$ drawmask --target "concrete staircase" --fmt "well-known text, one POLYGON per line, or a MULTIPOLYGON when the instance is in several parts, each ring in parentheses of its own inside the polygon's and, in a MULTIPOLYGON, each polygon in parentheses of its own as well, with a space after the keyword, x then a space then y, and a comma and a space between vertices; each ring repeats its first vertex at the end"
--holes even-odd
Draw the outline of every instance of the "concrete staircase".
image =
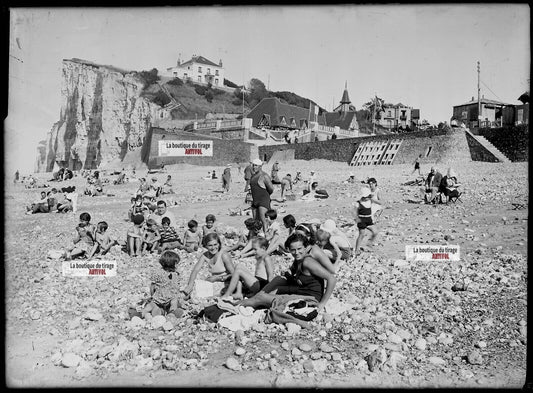
POLYGON ((511 161, 499 150, 489 141, 484 137, 480 135, 476 135, 471 132, 472 131, 467 130, 466 132, 473 138, 478 142, 497 159, 501 162, 504 163, 510 163, 511 161))

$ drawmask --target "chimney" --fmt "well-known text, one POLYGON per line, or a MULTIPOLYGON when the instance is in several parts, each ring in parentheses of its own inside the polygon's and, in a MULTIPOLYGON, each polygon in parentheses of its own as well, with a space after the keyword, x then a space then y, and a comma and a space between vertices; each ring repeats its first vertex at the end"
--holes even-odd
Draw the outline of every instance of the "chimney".
POLYGON ((181 53, 179 53, 177 63, 178 68, 181 64, 181 53))
POLYGON ((221 68, 223 64, 221 58, 219 61, 219 65, 221 68))
POLYGON ((471 101, 474 101, 474 97, 473 95, 471 101))

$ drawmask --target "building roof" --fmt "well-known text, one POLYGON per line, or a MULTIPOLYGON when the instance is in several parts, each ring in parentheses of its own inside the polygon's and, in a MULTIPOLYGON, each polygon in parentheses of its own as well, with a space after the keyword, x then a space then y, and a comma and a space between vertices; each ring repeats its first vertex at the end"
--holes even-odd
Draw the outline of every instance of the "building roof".
MULTIPOLYGON (((306 120, 314 121, 314 114, 310 112, 310 109, 300 107, 293 105, 282 103, 277 97, 269 97, 262 100, 248 113, 246 117, 251 118, 253 126, 257 126, 259 122, 266 113, 270 118, 270 126, 281 126, 279 117, 284 116, 288 125, 291 118, 295 118, 296 126, 299 127, 300 120, 306 120)), ((317 116, 319 124, 324 125, 324 116, 317 116)))
POLYGON ((212 66, 217 67, 221 67, 220 65, 213 62, 202 56, 193 56, 191 59, 185 62, 180 64, 180 67, 194 63, 194 62, 212 66))
MULTIPOLYGON (((481 98, 480 100, 482 104, 504 105, 511 105, 511 104, 499 101, 489 99, 485 98, 481 98)), ((454 105, 454 107, 462 106, 466 106, 476 104, 477 106, 478 100, 476 99, 474 99, 470 101, 459 105, 454 105)))
POLYGON ((345 88, 342 98, 340 102, 342 104, 350 104, 351 102, 349 98, 347 88, 345 88))
MULTIPOLYGON (((325 118, 326 125, 329 127, 333 127, 337 126, 341 129, 345 130, 349 130, 353 120, 356 115, 356 111, 350 111, 346 112, 328 112, 324 114, 325 118)), ((322 117, 324 116, 319 116, 322 117)))

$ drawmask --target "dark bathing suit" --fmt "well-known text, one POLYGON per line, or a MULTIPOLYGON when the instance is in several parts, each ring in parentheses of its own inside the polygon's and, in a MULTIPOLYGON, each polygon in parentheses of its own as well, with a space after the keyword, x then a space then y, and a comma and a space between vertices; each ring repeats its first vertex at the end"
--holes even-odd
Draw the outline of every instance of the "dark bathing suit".
POLYGON ((285 285, 278 286, 276 294, 294 294, 315 297, 319 303, 324 293, 324 281, 323 279, 313 275, 304 275, 301 271, 301 269, 298 262, 294 262, 290 269, 290 273, 288 272, 285 273, 286 283, 285 285))
POLYGON ((254 174, 250 180, 250 186, 253 200, 252 207, 257 208, 261 206, 267 208, 265 209, 270 209, 270 195, 267 190, 259 186, 258 182, 261 174, 254 174))

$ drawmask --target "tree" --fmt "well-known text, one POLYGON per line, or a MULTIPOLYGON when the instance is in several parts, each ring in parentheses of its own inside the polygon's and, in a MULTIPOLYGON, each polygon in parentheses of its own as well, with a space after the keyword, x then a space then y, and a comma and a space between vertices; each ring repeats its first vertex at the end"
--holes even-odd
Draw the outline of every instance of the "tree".
POLYGON ((364 104, 363 103, 363 108, 374 114, 374 119, 380 119, 381 116, 380 113, 383 109, 385 102, 384 100, 376 96, 375 98, 364 104))
POLYGON ((249 93, 245 98, 250 107, 253 107, 259 103, 263 99, 269 96, 268 92, 263 82, 256 78, 252 78, 249 83, 249 93))
POLYGON ((142 71, 137 74, 140 77, 143 82, 144 86, 143 88, 145 88, 157 82, 160 78, 158 74, 158 70, 155 68, 151 69, 153 70, 147 71, 142 71))

